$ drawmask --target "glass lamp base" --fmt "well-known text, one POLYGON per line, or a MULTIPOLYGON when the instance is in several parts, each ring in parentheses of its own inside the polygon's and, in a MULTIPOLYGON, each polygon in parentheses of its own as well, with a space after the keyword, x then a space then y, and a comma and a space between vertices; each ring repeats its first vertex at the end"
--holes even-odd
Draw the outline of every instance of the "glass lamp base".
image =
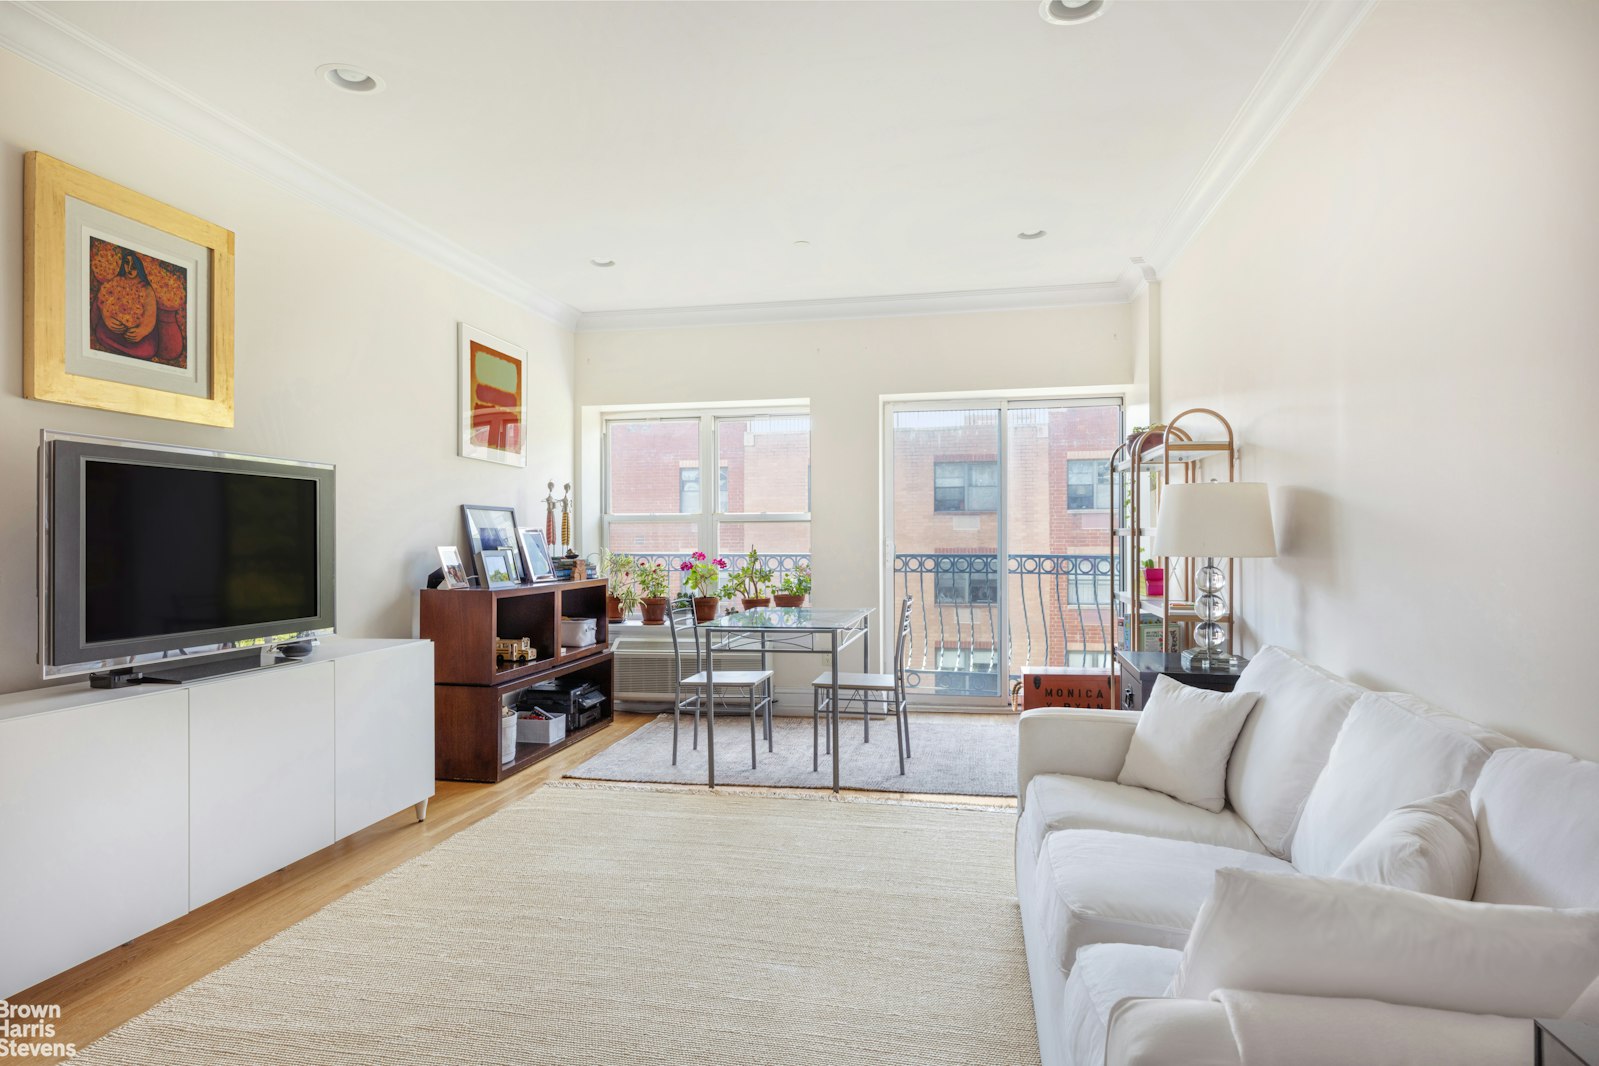
POLYGON ((1199 671, 1207 670, 1224 671, 1234 671, 1244 666, 1244 658, 1221 651, 1195 647, 1185 650, 1181 654, 1181 662, 1185 669, 1199 671))

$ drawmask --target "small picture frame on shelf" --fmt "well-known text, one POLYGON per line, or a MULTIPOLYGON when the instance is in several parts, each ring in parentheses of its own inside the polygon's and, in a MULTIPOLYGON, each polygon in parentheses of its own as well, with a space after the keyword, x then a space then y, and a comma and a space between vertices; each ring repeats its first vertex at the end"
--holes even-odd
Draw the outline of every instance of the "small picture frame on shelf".
MULTIPOLYGON (((490 550, 507 550, 511 553, 512 574, 515 584, 529 579, 522 562, 522 552, 514 508, 488 505, 463 505, 462 510, 469 551, 475 559, 481 559, 483 553, 490 550)), ((488 583, 487 575, 480 568, 479 573, 486 587, 488 583)))
POLYGON ((447 589, 462 589, 471 587, 471 580, 467 572, 458 547, 451 545, 437 547, 443 579, 439 587, 447 589))
POLYGON ((529 581, 550 578, 552 571, 550 552, 544 531, 533 527, 519 528, 519 535, 529 581))
POLYGON ((488 589, 501 589, 517 587, 520 583, 517 574, 517 552, 513 549, 489 549, 476 553, 478 568, 484 584, 488 589))

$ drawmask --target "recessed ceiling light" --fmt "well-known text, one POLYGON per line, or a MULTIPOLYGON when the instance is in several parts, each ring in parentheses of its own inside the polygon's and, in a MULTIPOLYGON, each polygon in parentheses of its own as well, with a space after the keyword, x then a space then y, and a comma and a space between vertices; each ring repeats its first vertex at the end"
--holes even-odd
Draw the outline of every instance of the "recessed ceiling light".
POLYGON ((808 247, 811 243, 807 240, 802 239, 793 241, 794 246, 799 247, 808 247))
POLYGON ((603 268, 608 268, 616 266, 615 261, 611 259, 591 258, 590 262, 593 266, 603 268))
POLYGON ((1047 234, 1047 230, 1039 229, 1041 230, 1026 232, 1021 232, 1016 235, 1019 240, 1036 240, 1042 238, 1047 234))
POLYGON ((1091 21, 1101 16, 1111 0, 1042 0, 1039 13, 1046 22, 1059 25, 1070 25, 1091 21))
POLYGON ((385 86, 383 80, 360 68, 348 63, 323 64, 316 72, 335 87, 341 90, 356 93, 371 93, 381 91, 385 86))

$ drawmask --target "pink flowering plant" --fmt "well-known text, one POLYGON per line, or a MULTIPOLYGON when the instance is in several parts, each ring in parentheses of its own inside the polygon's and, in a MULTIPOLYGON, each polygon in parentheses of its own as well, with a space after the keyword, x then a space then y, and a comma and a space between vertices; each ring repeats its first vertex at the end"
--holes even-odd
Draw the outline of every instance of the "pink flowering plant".
POLYGON ((724 572, 728 565, 724 558, 708 558, 707 554, 701 551, 694 551, 690 560, 683 561, 679 566, 684 587, 691 589, 700 597, 712 597, 716 595, 724 572))

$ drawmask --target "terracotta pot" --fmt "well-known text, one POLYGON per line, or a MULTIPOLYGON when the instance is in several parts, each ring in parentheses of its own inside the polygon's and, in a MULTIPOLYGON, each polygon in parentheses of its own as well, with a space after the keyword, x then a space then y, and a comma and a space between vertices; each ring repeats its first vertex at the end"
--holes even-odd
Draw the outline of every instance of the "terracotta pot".
POLYGON ((758 608, 762 608, 770 606, 771 601, 769 597, 741 597, 741 601, 744 609, 747 610, 758 608))
POLYGON ((711 621, 715 619, 719 610, 720 598, 702 596, 693 598, 693 603, 696 621, 702 623, 711 621))
POLYGON ((619 599, 607 594, 606 599, 607 617, 609 622, 623 622, 624 616, 619 599))
POLYGON ((659 625, 664 624, 670 600, 666 597, 646 597, 640 601, 643 623, 647 625, 659 625))
POLYGON ((782 608, 796 608, 804 605, 805 596, 797 594, 775 593, 772 598, 775 605, 782 608))

